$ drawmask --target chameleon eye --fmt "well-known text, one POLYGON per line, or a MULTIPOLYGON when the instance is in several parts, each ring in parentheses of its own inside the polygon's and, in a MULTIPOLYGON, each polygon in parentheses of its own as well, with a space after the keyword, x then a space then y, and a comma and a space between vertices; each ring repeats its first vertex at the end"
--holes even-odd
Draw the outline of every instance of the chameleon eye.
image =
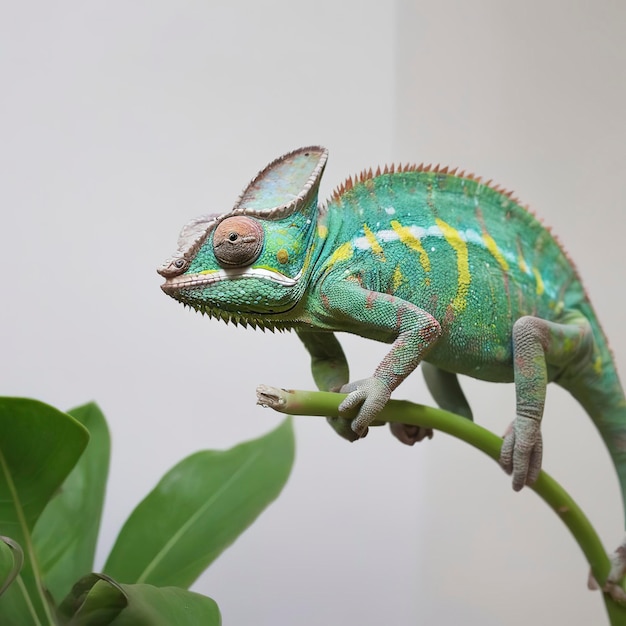
POLYGON ((222 220, 215 229, 213 240, 214 253, 219 264, 223 267, 237 267, 249 265, 259 257, 263 244, 264 233, 261 224, 256 220, 246 216, 235 216, 222 220))
POLYGON ((176 257, 167 261, 159 268, 157 270, 159 274, 167 278, 174 277, 178 276, 184 273, 187 268, 189 264, 185 258, 180 257, 176 257))

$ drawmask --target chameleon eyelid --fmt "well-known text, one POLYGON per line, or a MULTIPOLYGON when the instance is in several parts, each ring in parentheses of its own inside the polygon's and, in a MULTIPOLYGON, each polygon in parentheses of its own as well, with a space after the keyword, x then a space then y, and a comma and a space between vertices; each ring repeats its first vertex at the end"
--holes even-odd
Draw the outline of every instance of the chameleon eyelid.
POLYGON ((231 267, 242 267, 252 264, 259 256, 263 247, 264 235, 263 227, 258 220, 242 215, 237 215, 221 220, 215 229, 213 237, 213 250, 219 265, 226 268, 231 267))

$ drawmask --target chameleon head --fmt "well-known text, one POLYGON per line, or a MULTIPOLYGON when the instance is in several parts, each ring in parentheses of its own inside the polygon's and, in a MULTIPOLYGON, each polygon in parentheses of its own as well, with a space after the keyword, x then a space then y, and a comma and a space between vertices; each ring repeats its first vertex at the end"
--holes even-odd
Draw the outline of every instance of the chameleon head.
POLYGON ((258 174, 243 192, 231 212, 203 216, 188 223, 180 233, 177 252, 157 270, 166 280, 162 288, 167 294, 197 310, 219 317, 256 321, 294 309, 304 290, 306 275, 315 245, 318 188, 328 152, 322 147, 306 147, 287 154, 273 162, 258 174))

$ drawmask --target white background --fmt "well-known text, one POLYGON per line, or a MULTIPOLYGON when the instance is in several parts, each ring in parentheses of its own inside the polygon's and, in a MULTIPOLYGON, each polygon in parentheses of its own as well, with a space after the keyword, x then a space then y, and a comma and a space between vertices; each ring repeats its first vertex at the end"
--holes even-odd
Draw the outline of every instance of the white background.
MULTIPOLYGON (((350 173, 388 161, 432 161, 469 168, 512 189, 552 226, 578 265, 620 364, 626 357, 623 280, 626 143, 626 5, 619 2, 441 2, 353 0, 344 3, 163 1, 38 2, 4 3, 0 11, 0 245, 4 268, 0 329, 0 394, 33 396, 65 409, 95 398, 109 419, 115 445, 97 565, 101 565, 125 517, 168 468, 196 449, 228 447, 267 431, 281 419, 254 404, 256 383, 311 389, 308 358, 294 334, 264 334, 232 328, 189 312, 162 294, 154 269, 174 250, 178 229, 195 214, 229 209, 248 180, 271 159, 298 146, 318 142, 332 151, 320 194, 325 196, 350 173)), ((561 523, 530 491, 515 495, 494 463, 443 435, 413 448, 402 447, 382 428, 354 446, 341 441, 320 419, 302 418, 297 421, 297 461, 282 497, 196 582, 195 589, 217 599, 226 624, 474 624, 483 626, 540 623, 583 625, 604 623, 602 599, 586 590, 587 565, 561 523)), ((610 549, 622 539, 622 513, 615 475, 591 422, 563 391, 550 388, 545 420, 545 468, 566 485, 590 516, 610 549)), ((477 421, 501 433, 513 416, 512 387, 464 381, 477 421)), ((354 379, 369 375, 387 348, 358 338, 344 337, 354 379)), ((395 396, 430 402, 419 374, 412 375, 395 396)))

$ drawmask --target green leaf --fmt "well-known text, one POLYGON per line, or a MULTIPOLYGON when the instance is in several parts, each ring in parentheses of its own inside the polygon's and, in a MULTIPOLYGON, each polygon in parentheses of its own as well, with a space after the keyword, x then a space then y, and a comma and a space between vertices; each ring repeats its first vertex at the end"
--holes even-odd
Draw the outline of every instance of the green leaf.
POLYGON ((201 451, 185 459, 168 472, 155 488, 135 509, 123 527, 103 571, 117 580, 129 583, 148 583, 160 586, 172 585, 187 588, 219 554, 237 538, 278 495, 286 482, 294 460, 294 441, 291 420, 286 420, 277 429, 258 439, 241 444, 227 451, 201 451))
POLYGON ((24 554, 21 546, 8 537, 0 536, 0 597, 5 592, 14 581, 20 572, 24 561, 24 554))
POLYGON ((164 587, 160 588, 145 584, 121 585, 128 599, 128 605, 111 624, 111 626, 178 626, 221 626, 221 617, 218 607, 214 600, 205 596, 176 587, 164 587))
POLYGON ((0 534, 9 537, 18 543, 24 551, 25 561, 21 574, 15 582, 0 599, 0 624, 22 626, 53 623, 48 601, 41 579, 33 548, 31 534, 34 525, 44 508, 78 460, 88 442, 88 433, 75 419, 37 400, 1 397, 0 402, 0 534))
POLYGON ((45 508, 34 529, 33 540, 46 587, 58 602, 68 593, 75 581, 92 571, 108 473, 110 452, 110 436, 104 416, 96 404, 90 403, 72 410, 70 414, 88 429, 90 440, 82 456, 57 493, 45 508))
POLYGON ((60 623, 65 626, 105 626, 112 623, 122 610, 128 606, 128 600, 125 593, 117 583, 100 574, 89 574, 78 581, 60 605, 57 613, 60 623))
POLYGON ((173 587, 158 588, 147 584, 131 585, 122 585, 103 575, 92 574, 80 580, 60 607, 59 616, 65 626, 173 626, 220 626, 221 619, 218 607, 212 599, 192 592, 173 587))

